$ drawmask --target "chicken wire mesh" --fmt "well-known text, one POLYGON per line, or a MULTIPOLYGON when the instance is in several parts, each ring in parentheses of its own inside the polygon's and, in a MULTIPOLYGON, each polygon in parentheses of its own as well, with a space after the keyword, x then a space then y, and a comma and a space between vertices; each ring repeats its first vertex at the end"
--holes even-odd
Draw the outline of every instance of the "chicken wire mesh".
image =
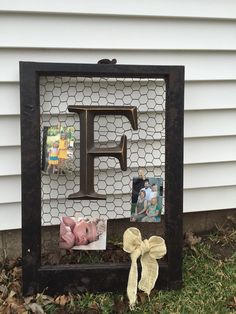
POLYGON ((85 217, 103 217, 109 219, 130 217, 131 207, 132 178, 138 176, 138 171, 142 170, 145 177, 164 177, 165 173, 165 108, 166 90, 165 81, 161 79, 125 78, 85 77, 50 77, 40 77, 40 107, 41 129, 41 142, 43 147, 44 133, 45 127, 53 127, 59 125, 64 128, 73 127, 75 131, 75 142, 72 159, 71 171, 59 175, 55 173, 42 173, 41 179, 42 225, 58 225, 62 216, 74 216, 76 212, 85 217), (113 146, 119 143, 123 134, 127 135, 127 171, 121 171, 118 160, 111 157, 101 157, 95 158, 94 167, 94 189, 100 194, 106 194, 106 200, 86 200, 76 201, 67 199, 69 194, 79 191, 80 187, 80 126, 78 114, 67 112, 67 106, 80 105, 115 106, 136 106, 138 113, 138 130, 134 131, 126 117, 117 115, 111 116, 96 116, 94 120, 94 138, 96 146, 113 146))

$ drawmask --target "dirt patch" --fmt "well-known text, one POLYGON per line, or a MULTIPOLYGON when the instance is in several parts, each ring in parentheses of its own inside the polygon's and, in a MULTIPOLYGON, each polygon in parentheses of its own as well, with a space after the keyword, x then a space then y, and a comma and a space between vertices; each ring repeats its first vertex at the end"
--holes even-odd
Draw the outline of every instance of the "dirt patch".
POLYGON ((130 261, 129 254, 123 251, 122 244, 118 244, 108 243, 105 251, 91 251, 69 250, 58 250, 53 253, 43 254, 42 257, 42 265, 49 265, 70 264, 82 264, 107 263, 111 262, 112 263, 125 263, 130 261))
POLYGON ((215 259, 221 260, 225 260, 230 258, 235 254, 236 250, 236 244, 234 245, 225 245, 223 246, 219 244, 213 244, 215 245, 211 245, 211 250, 213 255, 215 259))
POLYGON ((226 260, 232 258, 236 253, 236 219, 233 217, 227 217, 227 220, 223 224, 219 226, 215 226, 212 230, 206 233, 202 233, 194 234, 190 232, 185 233, 184 239, 184 243, 185 247, 189 248, 194 251, 196 246, 201 243, 203 243, 207 245, 211 253, 213 258, 217 260, 226 260))

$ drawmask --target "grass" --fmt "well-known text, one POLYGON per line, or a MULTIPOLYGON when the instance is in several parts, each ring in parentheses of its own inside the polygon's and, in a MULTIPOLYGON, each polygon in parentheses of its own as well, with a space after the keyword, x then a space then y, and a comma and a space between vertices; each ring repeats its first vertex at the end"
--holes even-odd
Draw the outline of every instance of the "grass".
MULTIPOLYGON (((235 251, 236 233, 234 229, 222 229, 218 228, 215 232, 190 246, 184 248, 183 267, 183 277, 184 285, 182 289, 178 291, 153 291, 149 301, 144 293, 138 293, 138 302, 135 309, 132 313, 189 314, 213 314, 236 313, 236 255, 235 251)), ((7 274, 6 265, 3 264, 0 280, 0 313, 48 313, 52 314, 75 313, 82 313, 86 314, 97 313, 131 313, 128 306, 128 302, 125 294, 119 294, 115 295, 110 293, 100 294, 93 294, 87 293, 83 295, 70 296, 60 296, 52 298, 42 294, 32 297, 23 299, 20 293, 20 286, 15 284, 19 281, 19 267, 13 267, 7 274), (12 311, 7 310, 8 305, 12 303, 12 311), (9 293, 4 292, 4 285, 9 293)))

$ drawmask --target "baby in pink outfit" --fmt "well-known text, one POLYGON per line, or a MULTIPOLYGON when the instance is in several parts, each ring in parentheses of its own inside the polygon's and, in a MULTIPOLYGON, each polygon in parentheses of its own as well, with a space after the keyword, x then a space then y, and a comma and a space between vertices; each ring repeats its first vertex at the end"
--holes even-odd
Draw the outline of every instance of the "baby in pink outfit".
POLYGON ((101 219, 95 219, 91 220, 85 219, 81 219, 78 221, 71 217, 63 217, 60 226, 60 238, 59 247, 65 249, 71 249, 73 246, 86 245, 94 241, 98 240, 99 236, 105 231, 105 221, 101 219))

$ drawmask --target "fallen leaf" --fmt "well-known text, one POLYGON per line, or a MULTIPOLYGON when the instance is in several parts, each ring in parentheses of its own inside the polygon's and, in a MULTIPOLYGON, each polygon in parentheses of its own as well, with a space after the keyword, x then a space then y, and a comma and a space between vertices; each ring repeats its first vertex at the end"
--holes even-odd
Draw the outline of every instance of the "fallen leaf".
POLYGON ((16 294, 20 295, 21 293, 21 289, 22 291, 21 285, 19 281, 15 281, 11 284, 11 288, 16 294))
POLYGON ((14 297, 16 294, 17 293, 13 290, 11 290, 8 296, 10 298, 14 297))
POLYGON ((0 285, 0 292, 2 293, 1 298, 4 299, 7 297, 8 293, 8 289, 6 285, 0 285))
POLYGON ((70 299, 70 296, 62 295, 60 296, 59 296, 55 299, 54 303, 59 304, 57 305, 63 306, 70 301, 71 297, 70 299))
POLYGON ((95 311, 96 311, 97 314, 99 311, 99 307, 97 303, 95 302, 93 302, 89 304, 89 308, 95 311))
POLYGON ((32 296, 28 296, 30 297, 25 297, 24 300, 25 304, 27 304, 31 303, 34 299, 34 297, 32 296))
POLYGON ((236 309, 236 297, 233 297, 231 300, 230 304, 229 302, 229 307, 233 309, 236 309))
POLYGON ((140 291, 137 293, 138 299, 139 301, 140 299, 141 304, 144 304, 148 299, 148 295, 145 293, 140 291))
POLYGON ((193 249, 195 245, 201 242, 201 237, 199 237, 195 236, 192 232, 186 232, 185 234, 184 243, 192 249, 193 249))
POLYGON ((14 267, 12 271, 12 275, 14 279, 18 280, 22 278, 22 269, 19 267, 14 267))
POLYGON ((33 313, 38 314, 45 314, 44 310, 43 309, 40 305, 36 303, 31 303, 33 304, 29 304, 28 306, 33 313))
POLYGON ((9 305, 8 309, 10 310, 10 314, 16 313, 17 314, 28 314, 28 312, 24 306, 25 305, 10 304, 12 305, 9 305))
POLYGON ((41 305, 45 305, 43 306, 54 303, 54 299, 51 297, 42 293, 38 293, 36 296, 36 303, 41 305))
POLYGON ((124 297, 116 296, 114 298, 114 303, 113 312, 117 314, 122 314, 126 312, 129 308, 128 300, 123 298, 124 297))

